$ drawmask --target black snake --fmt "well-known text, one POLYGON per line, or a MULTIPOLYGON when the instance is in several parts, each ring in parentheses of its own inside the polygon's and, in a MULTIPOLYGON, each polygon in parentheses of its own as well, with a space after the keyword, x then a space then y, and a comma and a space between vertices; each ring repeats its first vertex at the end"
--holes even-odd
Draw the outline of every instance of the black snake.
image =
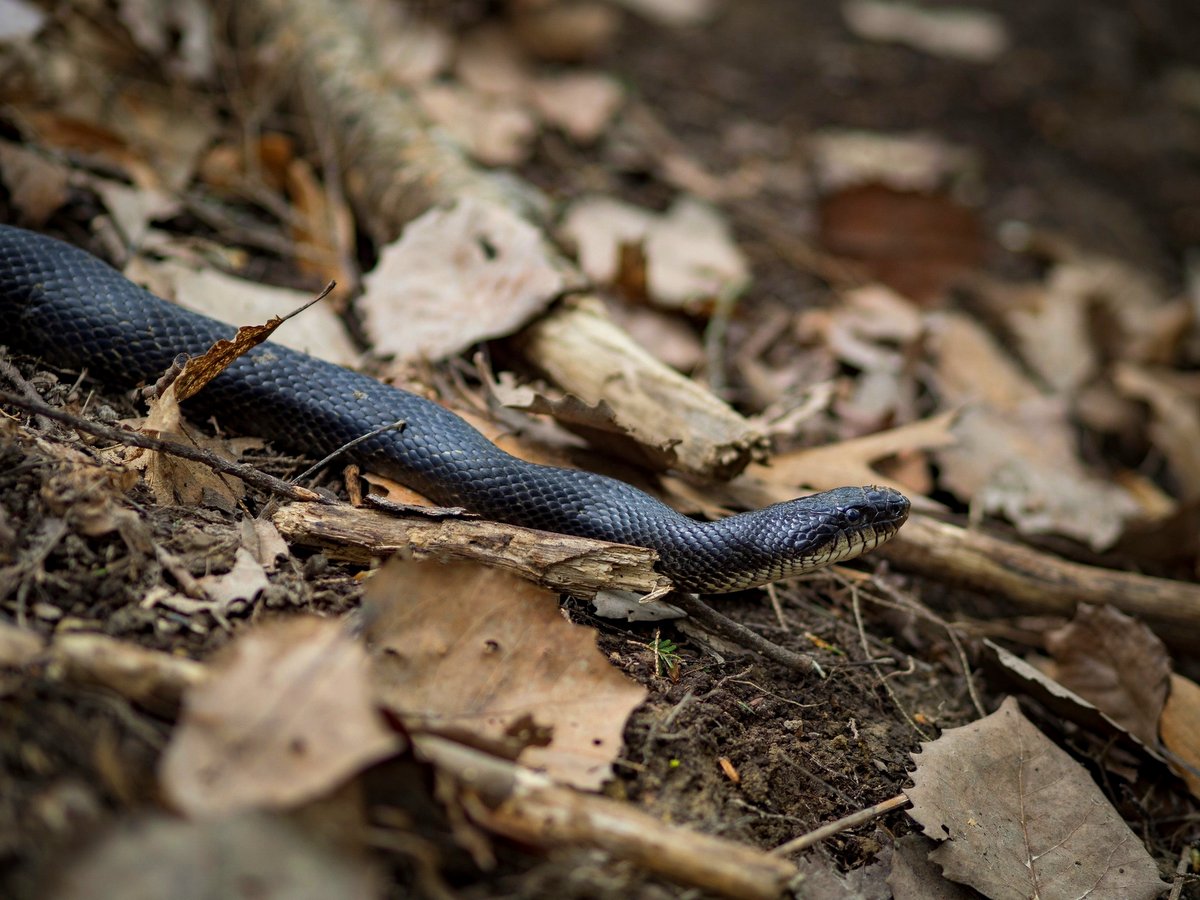
MULTIPOLYGON (((659 554, 658 568, 681 590, 723 592, 759 585, 854 557, 891 538, 906 519, 910 503, 901 493, 886 487, 844 487, 711 522, 694 521, 624 482, 586 472, 535 465, 507 455, 464 421, 436 403, 269 341, 238 360, 187 403, 187 408, 244 432, 274 439, 300 451, 325 455, 366 433, 403 418, 407 426, 372 437, 349 452, 350 458, 416 489, 438 503, 463 506, 485 517, 538 529, 652 548, 659 554)), ((0 343, 60 365, 81 368, 108 385, 125 388, 158 378, 180 353, 201 354, 214 340, 231 337, 234 328, 159 299, 92 255, 61 241, 16 227, 0 226, 0 343)))

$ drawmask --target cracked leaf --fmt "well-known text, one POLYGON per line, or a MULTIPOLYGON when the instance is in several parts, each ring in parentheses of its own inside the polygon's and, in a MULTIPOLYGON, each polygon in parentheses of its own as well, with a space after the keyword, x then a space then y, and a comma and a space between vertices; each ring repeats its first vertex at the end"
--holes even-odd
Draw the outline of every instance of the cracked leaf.
POLYGON ((1051 741, 1022 715, 1016 699, 1009 697, 994 714, 966 726, 948 730, 936 741, 923 743, 913 775, 914 787, 904 791, 914 806, 909 815, 921 825, 927 836, 942 843, 929 858, 942 867, 946 877, 972 886, 994 900, 1067 900, 1153 900, 1164 888, 1156 865, 1142 844, 1100 792, 1084 768, 1051 741))

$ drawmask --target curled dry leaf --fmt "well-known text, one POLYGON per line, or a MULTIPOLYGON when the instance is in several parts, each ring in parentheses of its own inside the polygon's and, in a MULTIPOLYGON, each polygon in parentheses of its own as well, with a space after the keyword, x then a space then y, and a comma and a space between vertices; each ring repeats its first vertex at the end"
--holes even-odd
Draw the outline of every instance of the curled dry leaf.
POLYGON ((1015 699, 1009 697, 993 715, 966 726, 945 731, 939 740, 923 744, 913 776, 914 787, 904 791, 914 806, 909 813, 929 837, 942 843, 929 858, 942 867, 946 877, 972 886, 993 900, 1062 900, 1086 897, 1090 900, 1152 900, 1164 889, 1155 863, 1135 835, 1101 793, 1084 768, 1051 741, 1023 716, 1015 699))
POLYGON ((192 817, 214 816, 252 808, 288 808, 325 794, 368 765, 398 750, 398 738, 386 729, 370 697, 367 654, 338 621, 299 616, 246 631, 212 660, 208 679, 186 693, 182 718, 161 761, 160 780, 171 805, 192 817))
POLYGON ((359 302, 365 329, 378 353, 392 355, 400 360, 439 359, 453 355, 482 340, 508 335, 541 311, 566 287, 564 278, 552 262, 537 228, 497 205, 464 199, 449 209, 432 209, 408 225, 398 241, 382 250, 378 266, 365 277, 365 291, 359 302))
POLYGON ((40 154, 8 141, 0 141, 0 178, 7 190, 21 224, 37 229, 68 201, 71 175, 70 169, 40 154))
POLYGON ((646 690, 617 671, 596 647, 594 631, 566 622, 559 613, 556 595, 505 573, 467 564, 418 563, 394 558, 369 584, 363 603, 374 660, 377 697, 410 728, 469 733, 478 741, 505 743, 517 722, 532 723, 550 739, 546 746, 524 746, 518 760, 545 771, 554 779, 580 788, 596 789, 608 778, 629 713, 646 697, 646 690))
POLYGON ((1167 697, 1171 661, 1163 642, 1144 624, 1112 607, 1080 604, 1073 621, 1046 634, 1044 643, 1056 662, 1054 675, 1058 681, 1087 700, 1151 748, 1157 746, 1159 718, 1167 697))
POLYGON ((727 222, 708 205, 688 196, 678 199, 666 213, 661 215, 606 197, 584 197, 574 203, 566 213, 562 228, 563 236, 576 246, 580 264, 589 277, 600 283, 612 283, 619 275, 622 247, 641 244, 646 261, 646 289, 651 300, 667 307, 688 307, 712 302, 721 297, 737 296, 749 278, 747 263, 733 240, 727 222))

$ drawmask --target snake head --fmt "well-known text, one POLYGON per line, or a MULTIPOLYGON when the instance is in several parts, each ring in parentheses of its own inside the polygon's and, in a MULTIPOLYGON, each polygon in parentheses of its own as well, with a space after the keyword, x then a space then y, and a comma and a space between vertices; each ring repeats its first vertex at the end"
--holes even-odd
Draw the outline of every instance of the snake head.
POLYGON ((795 560, 800 565, 789 574, 797 574, 854 558, 878 546, 893 537, 909 515, 910 505, 909 498, 891 487, 873 486, 843 487, 791 501, 791 514, 793 547, 804 548, 795 560))

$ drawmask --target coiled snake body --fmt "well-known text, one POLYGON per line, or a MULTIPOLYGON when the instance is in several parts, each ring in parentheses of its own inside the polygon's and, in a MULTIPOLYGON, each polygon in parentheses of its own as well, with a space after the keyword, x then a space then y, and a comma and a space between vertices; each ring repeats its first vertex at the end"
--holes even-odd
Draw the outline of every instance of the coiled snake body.
MULTIPOLYGON (((403 418, 403 431, 389 430, 358 445, 348 455, 366 466, 414 488, 438 503, 463 506, 487 518, 544 530, 653 548, 660 557, 658 567, 681 590, 720 592, 752 587, 856 556, 891 538, 907 517, 909 503, 901 493, 883 487, 841 488, 707 523, 687 518, 626 483, 590 473, 531 464, 504 453, 468 424, 438 404, 357 373, 267 341, 238 360, 187 403, 187 410, 213 416, 233 429, 273 439, 302 451, 324 456, 369 431, 403 418)), ((232 327, 156 298, 92 255, 59 240, 0 224, 0 343, 64 366, 86 368, 89 374, 114 387, 130 387, 159 377, 180 353, 201 354, 217 339, 232 337, 232 327)))

